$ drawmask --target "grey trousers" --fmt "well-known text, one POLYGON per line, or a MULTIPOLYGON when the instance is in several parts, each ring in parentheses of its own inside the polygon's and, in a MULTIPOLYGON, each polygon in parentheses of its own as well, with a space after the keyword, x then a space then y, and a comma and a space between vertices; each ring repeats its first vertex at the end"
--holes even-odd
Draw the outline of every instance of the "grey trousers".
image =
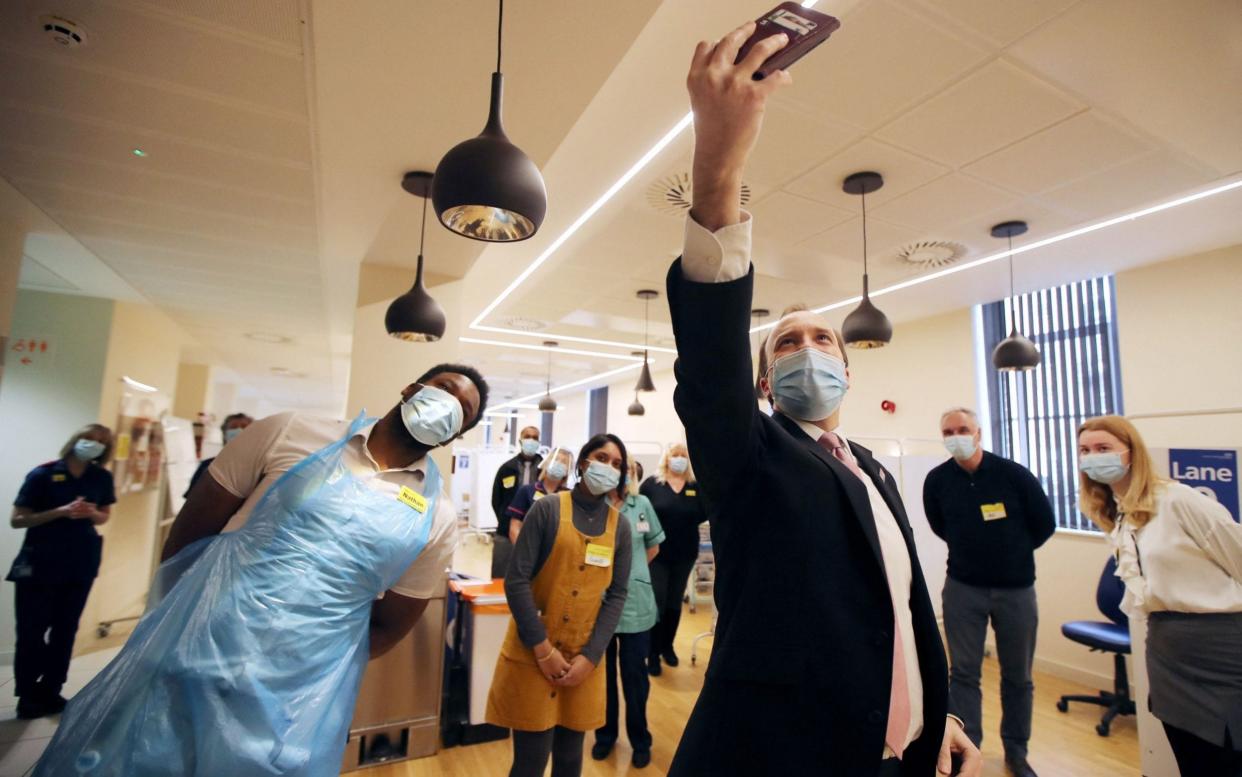
POLYGON ((949 711, 963 719, 968 737, 979 747, 982 742, 982 696, 980 686, 981 670, 987 627, 990 619, 994 630, 1001 675, 1002 716, 1000 733, 1007 758, 1026 758, 1031 728, 1033 697, 1032 669, 1038 621, 1038 612, 1034 587, 1015 589, 970 586, 948 578, 943 591, 943 612, 950 662, 949 711))
POLYGON ((491 575, 493 579, 506 577, 513 550, 513 545, 507 535, 493 534, 491 569, 491 575))

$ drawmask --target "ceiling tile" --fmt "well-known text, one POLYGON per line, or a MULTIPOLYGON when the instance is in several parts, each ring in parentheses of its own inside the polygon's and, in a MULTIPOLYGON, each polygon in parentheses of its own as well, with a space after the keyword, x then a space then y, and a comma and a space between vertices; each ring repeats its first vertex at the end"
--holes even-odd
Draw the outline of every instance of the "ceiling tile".
POLYGON ((915 0, 925 7, 981 34, 998 47, 1004 47, 1065 10, 1080 0, 915 0))
MULTIPOLYGON (((829 229, 797 244, 797 248, 814 251, 822 256, 833 257, 855 263, 860 277, 862 273, 863 257, 863 240, 861 218, 856 218, 829 229)), ((918 238, 920 232, 870 217, 867 220, 867 249, 870 256, 877 256, 897 248, 903 244, 918 238)), ((824 276, 817 276, 811 280, 825 280, 824 276)))
POLYGON ((972 175, 1020 192, 1031 194, 1045 191, 1075 179, 1093 174, 1152 150, 1152 144, 1094 111, 1087 111, 988 156, 966 167, 966 171, 972 175))
POLYGON ((854 145, 811 170, 785 187, 787 192, 809 198, 857 213, 860 207, 859 197, 842 192, 842 183, 847 176, 858 171, 869 170, 879 172, 884 178, 884 187, 867 197, 869 205, 878 205, 912 190, 948 172, 948 168, 875 140, 869 138, 854 145))
POLYGON ((1030 135, 1083 109, 1083 105, 1067 94, 1046 84, 1020 68, 998 59, 875 133, 877 137, 949 165, 960 166, 1030 135))
POLYGON ((778 98, 770 102, 765 111, 762 133, 748 161, 747 178, 773 185, 780 185, 804 171, 810 166, 829 157, 863 134, 861 130, 848 124, 815 117, 778 98))
POLYGON ((907 194, 876 207, 873 213, 884 220, 929 233, 940 232, 939 237, 946 237, 945 229, 968 219, 980 211, 1015 202, 1016 197, 995 187, 975 180, 961 174, 954 173, 940 178, 907 194))
POLYGON ((826 44, 791 69, 794 83, 784 96, 813 114, 871 129, 893 118, 906 108, 931 95, 988 57, 990 53, 958 36, 931 25, 894 2, 873 0, 850 14, 841 27, 826 44))
POLYGON ((1190 188, 1208 183, 1210 178, 1199 169, 1165 152, 1153 152, 1092 176, 1077 180, 1044 193, 1036 199, 1056 207, 1075 209, 1093 219, 1144 206, 1159 200, 1172 197, 1190 188))
POLYGON ((776 243, 782 245, 792 245, 854 217, 855 212, 777 190, 750 209, 754 219, 753 238, 756 243, 776 243))

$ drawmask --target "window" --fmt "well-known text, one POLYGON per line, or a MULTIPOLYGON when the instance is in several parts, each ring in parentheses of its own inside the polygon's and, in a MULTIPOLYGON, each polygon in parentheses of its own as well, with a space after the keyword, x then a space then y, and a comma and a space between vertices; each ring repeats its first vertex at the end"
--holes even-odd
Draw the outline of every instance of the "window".
POLYGON ((1078 487, 1076 429, 1084 419, 1098 415, 1123 413, 1118 359, 1114 278, 1108 276, 1032 292, 981 307, 983 341, 986 357, 986 382, 994 453, 1026 465, 1040 481, 1053 506, 1059 528, 1095 531, 1094 525, 1077 510, 1078 487), (1018 329, 1036 344, 1042 355, 1041 365, 1030 371, 1001 373, 992 366, 990 355, 998 343, 1009 335, 1011 310, 1016 316, 1018 329))

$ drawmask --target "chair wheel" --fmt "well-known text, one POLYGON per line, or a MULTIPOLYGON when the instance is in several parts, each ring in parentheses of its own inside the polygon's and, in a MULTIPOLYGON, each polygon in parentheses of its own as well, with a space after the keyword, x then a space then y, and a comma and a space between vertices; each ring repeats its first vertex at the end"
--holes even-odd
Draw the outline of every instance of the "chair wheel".
POLYGON ((1102 737, 1106 737, 1109 736, 1110 728, 1108 724, 1101 723, 1096 726, 1096 730, 1098 735, 1102 737))
POLYGON ((1060 712, 1064 713, 1068 712, 1068 708, 1069 706, 1067 701, 1063 699, 1056 701, 1056 707, 1060 712))

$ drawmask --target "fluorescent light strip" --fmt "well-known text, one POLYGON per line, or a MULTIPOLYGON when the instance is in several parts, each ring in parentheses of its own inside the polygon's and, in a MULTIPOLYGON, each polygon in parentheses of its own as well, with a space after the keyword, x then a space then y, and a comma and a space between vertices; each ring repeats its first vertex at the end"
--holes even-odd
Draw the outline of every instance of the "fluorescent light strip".
POLYGON ((547 393, 555 394, 573 388, 615 376, 628 371, 636 369, 642 366, 641 362, 628 365, 585 378, 566 384, 551 388, 549 392, 539 392, 507 402, 497 406, 488 412, 497 411, 503 408, 520 406, 520 405, 542 397, 547 393))
POLYGON ((123 383, 129 387, 138 391, 150 393, 156 393, 160 390, 156 387, 142 383, 133 379, 128 376, 123 376, 122 379, 123 383))
POLYGON ((541 332, 533 332, 521 330, 513 330, 501 327, 481 326, 471 326, 476 330, 543 339, 583 343, 625 348, 632 350, 648 350, 654 352, 673 354, 677 353, 676 349, 656 346, 645 346, 641 344, 581 337, 541 332))
POLYGON ((609 353, 539 345, 534 345, 487 339, 464 337, 458 337, 461 342, 485 345, 503 346, 503 347, 579 355, 635 362, 641 362, 643 357, 609 353))
MULTIPOLYGON (((873 298, 905 289, 982 266, 1009 256, 1035 250, 1067 240, 1188 204, 1237 189, 1242 188, 1242 178, 1194 194, 1188 195, 1082 227, 1009 250, 1001 251, 976 260, 888 286, 870 293, 873 298)), ((823 313, 858 303, 862 296, 856 296, 811 310, 815 313, 823 313)), ((776 327, 777 321, 752 327, 749 331, 755 333, 776 327)))

